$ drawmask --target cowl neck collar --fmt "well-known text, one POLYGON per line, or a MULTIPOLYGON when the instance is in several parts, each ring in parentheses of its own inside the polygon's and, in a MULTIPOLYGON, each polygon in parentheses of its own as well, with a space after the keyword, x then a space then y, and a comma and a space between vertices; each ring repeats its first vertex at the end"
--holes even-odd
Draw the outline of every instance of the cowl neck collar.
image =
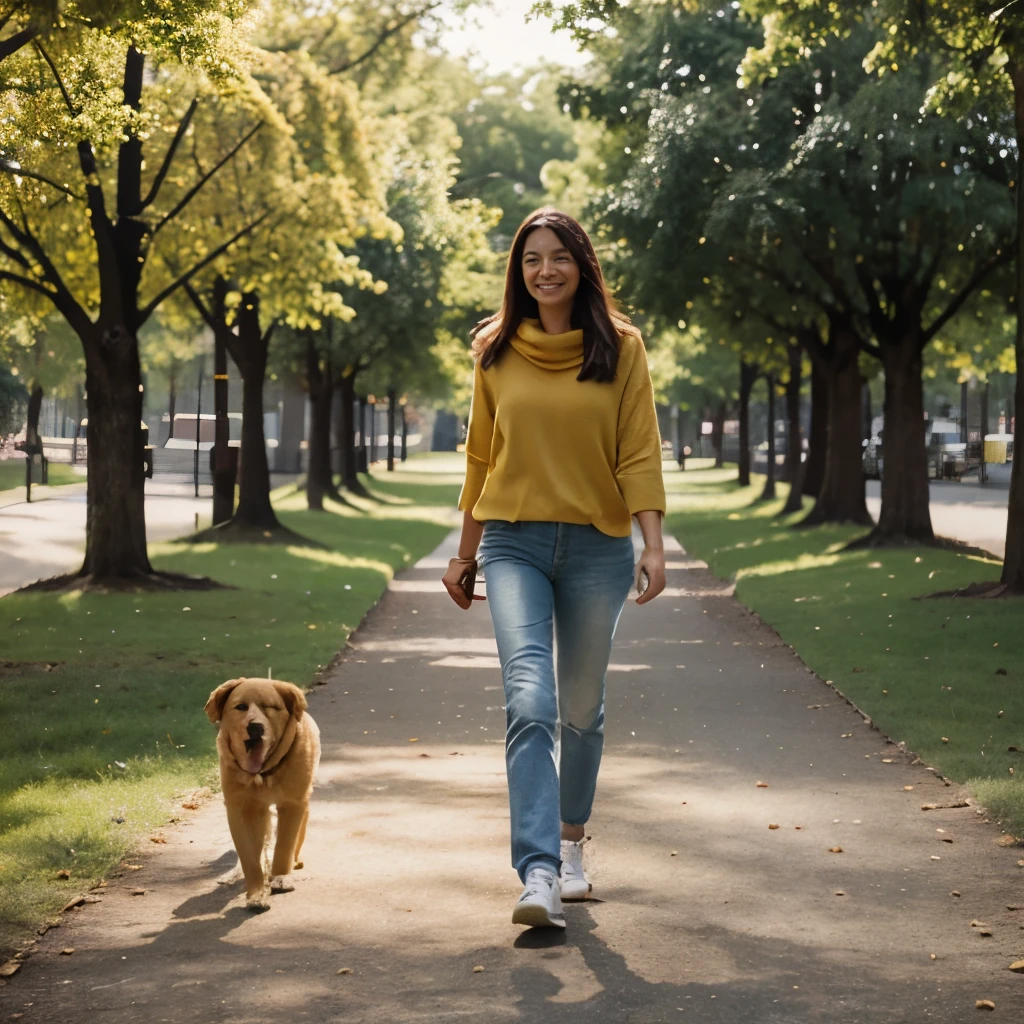
POLYGON ((520 324, 516 334, 511 340, 510 344, 519 354, 538 367, 550 370, 563 370, 583 366, 583 331, 579 329, 560 334, 547 334, 541 327, 539 320, 526 318, 520 324))

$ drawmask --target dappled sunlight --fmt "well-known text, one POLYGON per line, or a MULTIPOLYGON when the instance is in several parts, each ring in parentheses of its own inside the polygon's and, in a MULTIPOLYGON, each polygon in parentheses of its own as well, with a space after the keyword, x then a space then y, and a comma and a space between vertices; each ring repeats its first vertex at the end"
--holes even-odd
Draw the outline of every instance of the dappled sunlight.
POLYGON ((804 554, 796 558, 785 561, 763 563, 739 570, 736 575, 737 581, 754 577, 774 576, 782 574, 832 566, 837 564, 843 560, 841 555, 818 555, 804 554))
POLYGON ((346 555, 340 552, 314 548, 294 546, 289 545, 285 549, 288 554, 294 557, 320 563, 338 568, 357 569, 368 569, 381 574, 390 581, 394 574, 392 566, 382 561, 359 556, 346 555))

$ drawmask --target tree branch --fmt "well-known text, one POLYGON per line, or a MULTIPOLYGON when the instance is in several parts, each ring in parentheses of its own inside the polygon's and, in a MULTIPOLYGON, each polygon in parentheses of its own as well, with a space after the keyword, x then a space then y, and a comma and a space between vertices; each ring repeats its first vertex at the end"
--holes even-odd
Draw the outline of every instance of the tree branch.
POLYGON ((0 173, 8 173, 13 175, 36 180, 49 185, 56 190, 73 198, 81 201, 83 198, 67 187, 61 185, 42 174, 14 166, 7 162, 0 162, 0 173))
POLYGON ((220 328, 213 314, 205 304, 190 280, 183 282, 182 287, 194 305, 209 328, 216 333, 220 328))
POLYGON ((141 209, 145 210, 156 200, 161 186, 168 173, 177 150, 189 126, 196 111, 199 100, 195 96, 184 114, 166 152, 162 163, 146 196, 141 200, 141 209))
POLYGON ((213 176, 235 156, 242 148, 259 130, 264 125, 261 120, 235 145, 231 151, 202 176, 199 180, 171 210, 159 220, 153 229, 151 236, 155 236, 162 227, 180 213, 213 176))
POLYGON ((439 0, 434 0, 421 8, 409 14, 390 25, 384 27, 372 45, 359 56, 343 63, 328 71, 332 75, 341 74, 350 70, 370 59, 383 45, 390 38, 412 22, 422 17, 434 9, 440 6, 439 0))
POLYGON ((269 216, 269 212, 264 212, 261 216, 240 230, 231 238, 219 246, 157 294, 158 295, 140 311, 139 326, 143 324, 166 298, 226 251, 239 240, 249 234, 269 216))
POLYGON ((998 267, 1011 262, 1016 254, 1017 244, 1015 243, 1002 250, 979 267, 972 276, 954 297, 946 308, 927 329, 922 331, 922 349, 926 346, 961 308, 989 274, 998 267))
POLYGON ((49 67, 53 75, 68 109, 73 118, 77 117, 80 113, 74 105, 55 64, 45 49, 40 41, 36 38, 34 45, 49 67))
POLYGON ((38 33, 38 28, 34 26, 28 26, 4 40, 0 41, 0 62, 12 55, 34 39, 38 33))
POLYGON ((55 302, 55 293, 43 284, 30 278, 7 271, 0 270, 0 280, 10 281, 37 292, 45 296, 55 302))

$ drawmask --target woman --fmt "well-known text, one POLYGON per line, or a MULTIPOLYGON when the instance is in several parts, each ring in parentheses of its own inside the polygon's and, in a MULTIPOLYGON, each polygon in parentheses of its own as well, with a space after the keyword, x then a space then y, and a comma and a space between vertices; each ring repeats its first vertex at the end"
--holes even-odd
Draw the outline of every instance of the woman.
POLYGON ((474 330, 475 382, 467 445, 467 473, 458 508, 465 511, 458 558, 452 559, 442 581, 461 608, 471 608, 479 547, 503 676, 507 714, 506 759, 510 799, 513 864, 525 885, 511 919, 523 925, 565 927, 561 898, 584 899, 592 889, 583 868, 583 847, 603 746, 605 677, 617 622, 634 579, 643 605, 664 589, 665 574, 661 522, 665 507, 660 441, 652 387, 641 335, 613 306, 592 244, 577 220, 547 207, 530 215, 519 228, 510 251, 502 309, 474 330), (631 518, 638 518, 645 546, 634 573, 631 518), (556 731, 560 725, 560 755, 556 771, 556 731), (552 635, 557 638, 557 689, 552 635))

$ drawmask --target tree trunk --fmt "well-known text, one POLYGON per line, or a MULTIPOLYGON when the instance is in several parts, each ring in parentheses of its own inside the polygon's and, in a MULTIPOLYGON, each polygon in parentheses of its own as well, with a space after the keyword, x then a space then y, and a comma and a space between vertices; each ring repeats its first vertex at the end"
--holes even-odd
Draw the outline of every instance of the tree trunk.
POLYGON ((827 445, 822 485, 813 509, 800 525, 809 526, 825 523, 852 523, 869 525, 873 522, 866 507, 860 431, 861 401, 861 378, 858 365, 859 343, 851 327, 836 323, 831 331, 827 360, 820 360, 828 391, 827 405, 828 411, 827 445))
POLYGON ((264 428, 263 390, 271 331, 262 332, 259 319, 259 297, 256 292, 243 293, 238 313, 238 333, 226 336, 229 349, 243 379, 242 428, 239 470, 239 500, 232 523, 269 532, 281 527, 270 502, 270 479, 264 428))
POLYGON ((27 409, 26 430, 26 446, 34 449, 40 444, 39 421, 44 393, 41 384, 34 383, 31 390, 27 409))
MULTIPOLYGON (((1012 462, 1005 552, 1001 581, 1011 592, 1024 593, 1024 455, 1020 446, 1024 435, 1021 425, 1024 418, 1024 197, 1021 185, 1021 173, 1024 169, 1024 160, 1018 159, 1016 196, 1017 204, 1017 239, 1015 300, 1017 319, 1015 340, 1016 372, 1014 407, 1014 457, 1012 462)), ((1007 68, 1013 82, 1016 122, 1016 136, 1018 140, 1024 138, 1024 64, 1018 48, 1011 47, 1007 68)))
POLYGON ((922 348, 919 330, 914 330, 899 339, 880 339, 885 374, 883 467, 881 487, 882 498, 879 522, 868 540, 870 544, 906 543, 935 543, 929 508, 929 489, 922 376, 922 348))
POLYGON ((763 501, 774 500, 776 496, 776 457, 775 434, 775 379, 773 374, 767 374, 766 379, 768 396, 767 401, 768 422, 767 427, 767 456, 766 479, 765 485, 759 500, 763 501))
POLYGON ((397 402, 397 391, 393 388, 388 391, 388 400, 387 423, 388 434, 387 453, 387 472, 393 472, 395 468, 395 447, 394 440, 396 428, 396 418, 395 413, 397 402))
POLYGON ((790 486, 789 493, 781 514, 788 514, 800 511, 802 507, 802 485, 804 465, 802 458, 802 433, 800 416, 803 358, 802 349, 797 345, 791 345, 788 350, 789 373, 786 388, 787 453, 785 468, 786 479, 790 486))
POLYGON ((84 345, 86 355, 87 431, 88 455, 86 553, 79 575, 127 580, 153 574, 147 553, 144 500, 144 457, 141 427, 142 407, 141 377, 137 341, 122 324, 106 328, 93 343, 84 345))
POLYGON ((808 450, 801 491, 806 497, 818 498, 823 483, 828 440, 829 415, 828 408, 828 384, 824 374, 817 361, 812 358, 810 428, 808 442, 808 450))
POLYGON ((401 454, 400 458, 403 463, 407 461, 408 455, 408 424, 405 404, 400 405, 401 414, 401 454))
POLYGON ((721 468, 724 464, 724 424, 726 413, 726 403, 724 399, 719 402, 712 419, 712 444, 715 455, 715 468, 721 468))
POLYGON ((355 392, 356 374, 350 372, 341 377, 339 386, 341 406, 341 416, 343 440, 342 445, 342 483, 347 490, 364 497, 369 495, 359 478, 356 440, 356 418, 355 414, 356 396, 355 392))
POLYGON ((750 394, 760 374, 757 366, 749 363, 741 356, 740 369, 739 406, 738 418, 739 422, 738 482, 741 487, 750 486, 751 460, 750 449, 749 408, 750 394))
POLYGON ((335 494, 331 462, 330 439, 333 389, 331 384, 329 366, 326 373, 321 365, 311 331, 307 336, 307 379, 309 391, 310 413, 309 459, 307 474, 307 497, 309 510, 323 510, 323 498, 335 494))

